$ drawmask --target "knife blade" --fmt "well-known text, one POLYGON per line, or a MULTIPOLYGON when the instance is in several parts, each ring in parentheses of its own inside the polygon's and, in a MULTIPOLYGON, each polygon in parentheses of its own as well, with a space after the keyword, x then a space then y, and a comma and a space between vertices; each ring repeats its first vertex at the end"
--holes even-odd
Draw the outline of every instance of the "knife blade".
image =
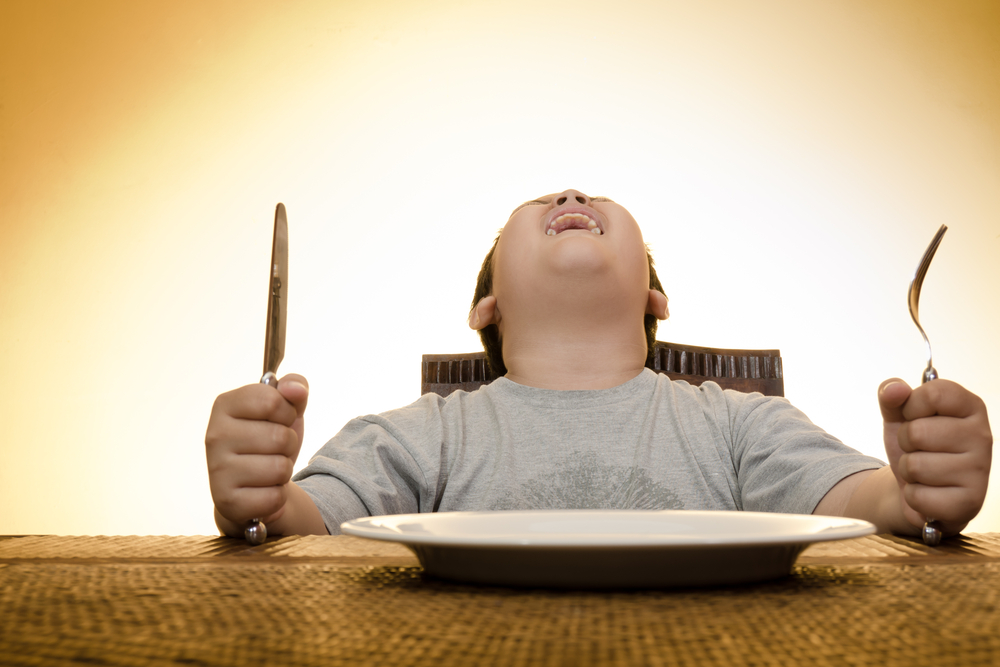
MULTIPOLYGON (((269 281, 263 374, 260 383, 277 388, 278 382, 276 372, 284 356, 288 286, 288 235, 286 210, 282 203, 277 203, 275 214, 269 281)), ((245 539, 253 546, 263 544, 267 536, 266 526, 260 518, 253 518, 248 523, 244 532, 245 539)))
POLYGON ((264 361, 261 382, 270 386, 277 387, 278 381, 275 373, 284 356, 288 287, 288 232, 286 211, 283 203, 278 203, 276 208, 273 237, 267 313, 264 361))

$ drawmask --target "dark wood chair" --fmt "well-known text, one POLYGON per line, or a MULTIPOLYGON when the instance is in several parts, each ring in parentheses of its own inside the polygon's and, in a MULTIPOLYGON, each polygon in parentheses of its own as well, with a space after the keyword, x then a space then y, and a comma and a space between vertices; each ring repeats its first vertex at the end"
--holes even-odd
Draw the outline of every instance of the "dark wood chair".
MULTIPOLYGON (((725 389, 732 389, 743 392, 758 392, 770 396, 783 396, 783 375, 780 351, 713 348, 677 344, 657 341, 648 367, 675 380, 684 380, 695 386, 710 379, 725 389)), ((456 390, 472 391, 494 380, 495 376, 490 373, 484 351, 461 354, 423 354, 422 365, 421 394, 434 392, 445 397, 456 390)))

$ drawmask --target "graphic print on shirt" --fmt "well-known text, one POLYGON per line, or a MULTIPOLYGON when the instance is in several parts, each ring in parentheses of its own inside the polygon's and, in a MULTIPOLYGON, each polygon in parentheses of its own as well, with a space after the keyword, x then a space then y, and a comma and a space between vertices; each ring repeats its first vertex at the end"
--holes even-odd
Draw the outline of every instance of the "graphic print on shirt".
POLYGON ((683 503, 671 489, 653 480, 647 470, 636 466, 613 466, 601 462, 593 452, 584 453, 572 452, 551 467, 529 479, 517 490, 511 490, 495 502, 494 510, 555 509, 640 509, 647 510, 684 509, 683 503))

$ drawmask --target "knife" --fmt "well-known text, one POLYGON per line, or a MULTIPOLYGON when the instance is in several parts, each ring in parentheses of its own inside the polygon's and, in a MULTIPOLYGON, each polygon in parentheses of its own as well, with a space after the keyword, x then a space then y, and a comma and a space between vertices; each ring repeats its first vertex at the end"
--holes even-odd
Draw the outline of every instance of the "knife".
MULTIPOLYGON (((288 286, 288 232, 286 211, 283 203, 277 203, 275 214, 269 282, 263 375, 260 382, 274 388, 278 387, 277 369, 284 356, 288 286)), ((252 546, 263 544, 267 536, 266 525, 258 518, 253 518, 245 529, 245 538, 252 546)))

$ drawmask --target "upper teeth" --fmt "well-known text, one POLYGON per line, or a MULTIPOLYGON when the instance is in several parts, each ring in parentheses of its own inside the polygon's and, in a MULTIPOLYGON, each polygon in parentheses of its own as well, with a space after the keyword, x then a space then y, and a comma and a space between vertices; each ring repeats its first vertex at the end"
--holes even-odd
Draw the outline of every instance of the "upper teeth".
POLYGON ((598 235, 602 234, 601 230, 593 219, 586 215, 581 213, 567 213, 559 216, 550 222, 547 232, 548 235, 557 235, 556 227, 566 224, 579 223, 585 222, 590 231, 598 235))

